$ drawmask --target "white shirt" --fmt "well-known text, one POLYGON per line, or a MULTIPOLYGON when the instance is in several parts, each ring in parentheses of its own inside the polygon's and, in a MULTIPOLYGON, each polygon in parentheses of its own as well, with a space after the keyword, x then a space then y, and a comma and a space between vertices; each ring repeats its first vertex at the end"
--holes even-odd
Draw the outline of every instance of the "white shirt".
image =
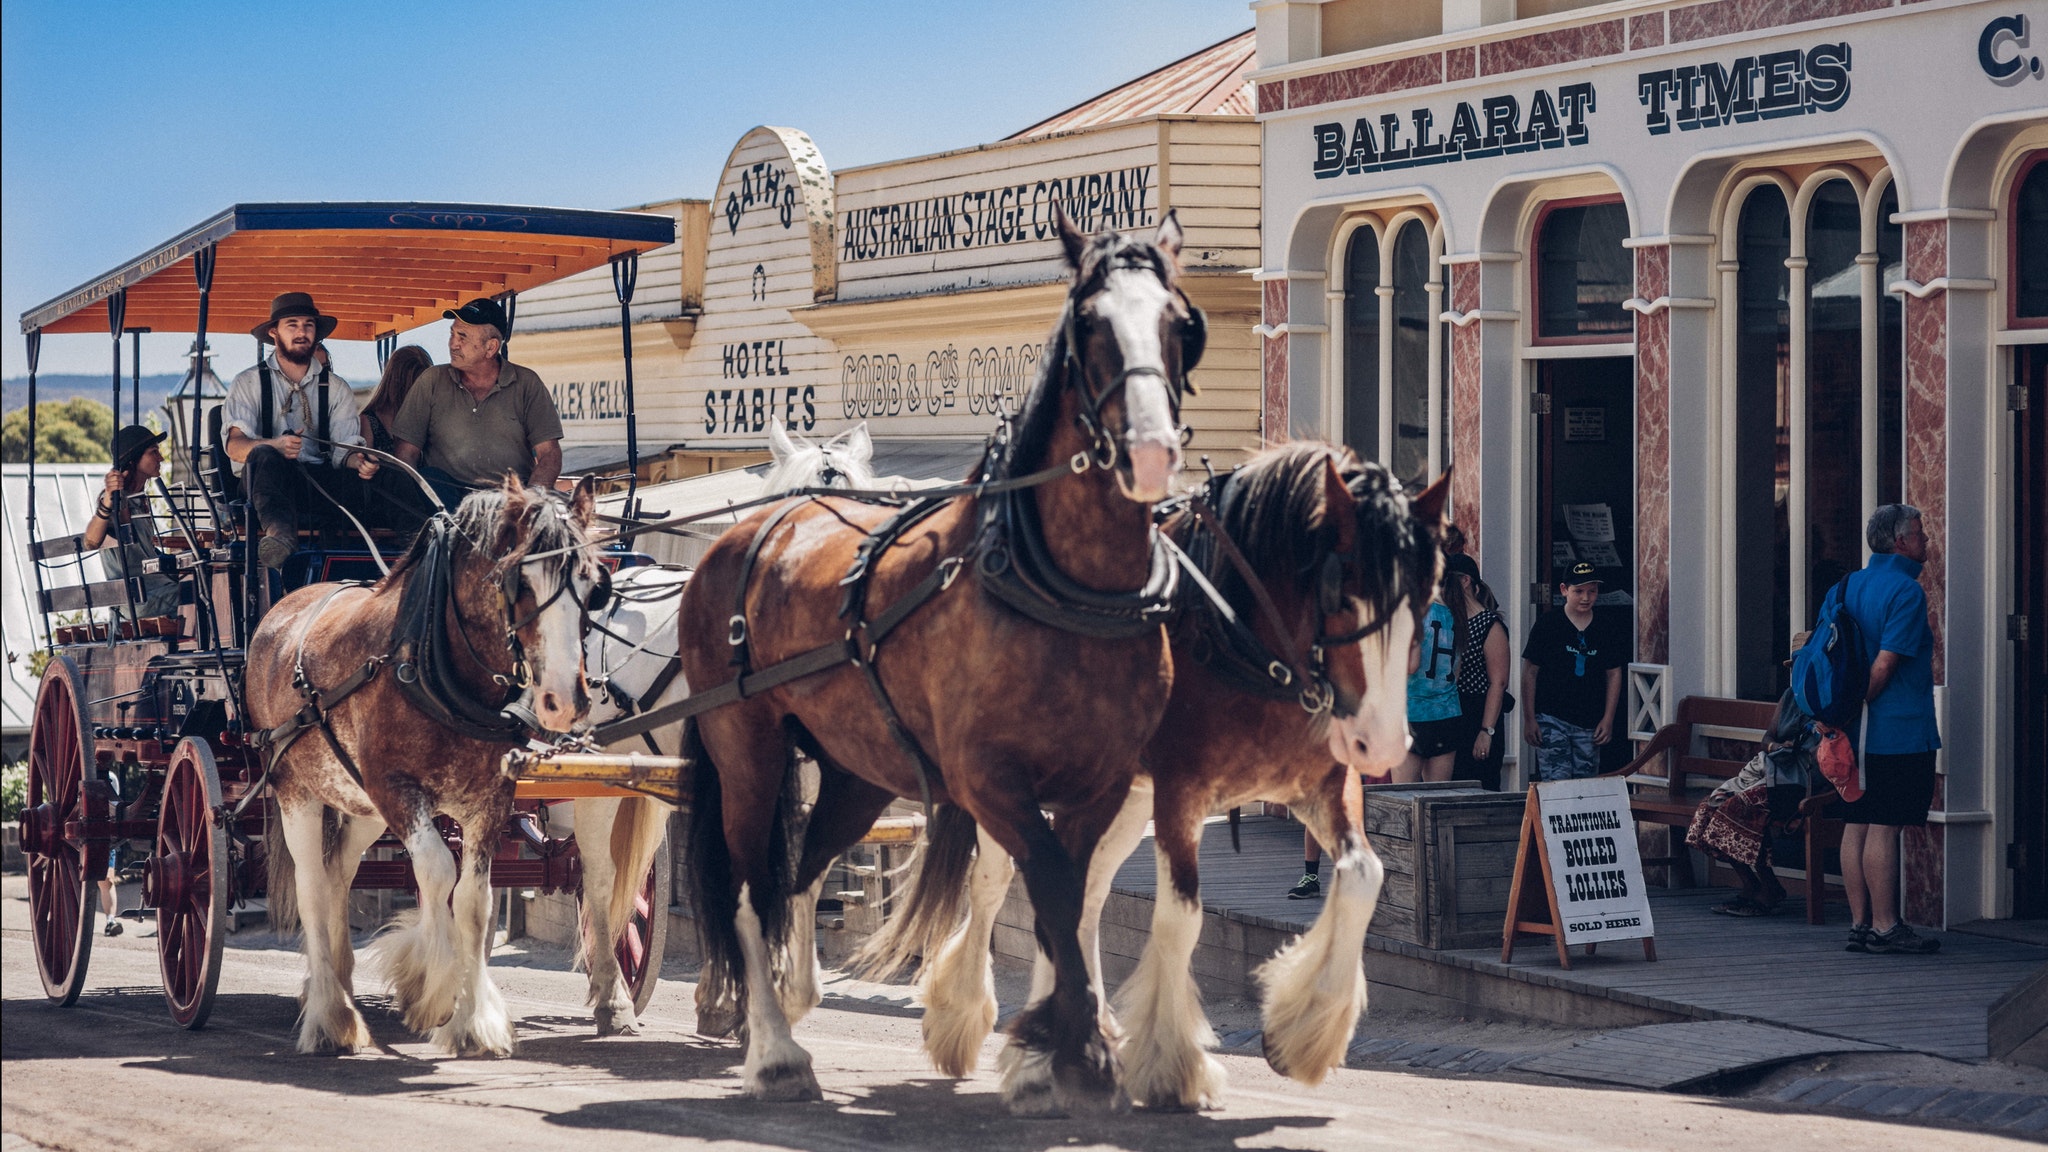
MULTIPOLYGON (((273 437, 287 432, 318 435, 318 416, 308 421, 319 396, 319 370, 316 358, 301 382, 295 386, 283 372, 272 348, 264 358, 270 369, 273 406, 273 437)), ((363 443, 358 407, 352 390, 343 378, 330 372, 328 379, 328 428, 334 445, 326 451, 311 438, 303 440, 298 460, 309 463, 326 462, 340 468, 350 450, 363 443)), ((266 439, 261 426, 260 371, 253 366, 233 377, 224 406, 222 435, 236 428, 252 439, 266 439)), ((231 464, 236 475, 243 473, 242 462, 231 464)))

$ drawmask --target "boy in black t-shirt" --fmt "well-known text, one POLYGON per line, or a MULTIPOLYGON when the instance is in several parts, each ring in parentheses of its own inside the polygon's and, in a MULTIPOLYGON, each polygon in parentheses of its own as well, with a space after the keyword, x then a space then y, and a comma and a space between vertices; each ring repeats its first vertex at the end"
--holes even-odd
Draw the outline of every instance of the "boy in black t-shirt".
POLYGON ((1558 584, 1565 601, 1562 608, 1545 613, 1534 624, 1522 654, 1524 698, 1531 702, 1524 723, 1524 738, 1537 748, 1536 779, 1546 781, 1590 777, 1600 772, 1600 748, 1612 740, 1629 644, 1616 618, 1597 614, 1594 607, 1602 587, 1592 564, 1582 562, 1574 565, 1558 584))

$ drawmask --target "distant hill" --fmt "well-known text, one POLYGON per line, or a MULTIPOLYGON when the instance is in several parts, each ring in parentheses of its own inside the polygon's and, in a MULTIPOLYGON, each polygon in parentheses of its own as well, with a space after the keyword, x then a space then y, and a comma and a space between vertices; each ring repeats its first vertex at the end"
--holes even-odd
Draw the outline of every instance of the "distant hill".
MULTIPOLYGON (((106 403, 111 392, 111 378, 107 375, 63 374, 39 374, 37 378, 38 401, 57 401, 83 397, 106 403)), ((141 382, 141 402, 145 413, 162 405, 164 398, 179 385, 183 378, 181 374, 143 375, 141 382)), ((26 405, 28 398, 28 379, 24 376, 5 379, 4 384, 4 402, 0 408, 10 412, 26 405)), ((122 410, 124 417, 128 409, 132 380, 124 376, 122 395, 122 410)))

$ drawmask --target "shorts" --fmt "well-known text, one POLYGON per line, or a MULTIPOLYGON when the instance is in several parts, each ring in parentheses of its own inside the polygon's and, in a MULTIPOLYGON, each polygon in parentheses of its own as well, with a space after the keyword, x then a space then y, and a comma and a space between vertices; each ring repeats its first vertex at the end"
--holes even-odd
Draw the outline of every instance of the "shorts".
POLYGON ((1904 754, 1864 754, 1865 793, 1859 800, 1841 806, 1837 811, 1841 819, 1848 823, 1902 827, 1925 826, 1935 786, 1936 751, 1904 754))
POLYGON ((1599 775, 1602 754, 1594 741, 1594 729, 1577 726, 1554 716, 1539 713, 1535 718, 1543 744, 1536 750, 1536 780, 1551 781, 1585 778, 1599 775))
POLYGON ((1411 753, 1423 759, 1430 759, 1456 752, 1467 727, 1461 715, 1443 719, 1411 722, 1411 753))

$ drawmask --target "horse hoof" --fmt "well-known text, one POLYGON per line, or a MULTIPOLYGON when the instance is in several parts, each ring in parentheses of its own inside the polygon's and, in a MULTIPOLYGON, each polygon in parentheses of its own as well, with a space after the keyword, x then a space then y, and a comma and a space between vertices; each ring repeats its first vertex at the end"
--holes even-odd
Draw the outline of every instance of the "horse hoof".
POLYGON ((732 1037, 739 1031, 743 1016, 736 1005, 721 1004, 712 1006, 699 1005, 696 1021, 696 1030, 699 1035, 714 1038, 732 1037))
POLYGON ((638 1036, 640 1032, 637 1020, 630 1008, 620 1011, 600 1007, 596 1013, 596 1029, 598 1037, 625 1036, 638 1036))
POLYGON ((1098 1070, 1078 1068, 1056 1069, 1054 1076, 1054 1096, 1063 1113, 1074 1116, 1093 1116, 1120 1115, 1130 1111, 1131 1100, 1124 1090, 1111 1078, 1105 1081, 1098 1070))
POLYGON ((746 1087, 747 1095, 758 1101, 772 1103, 812 1102, 822 1100, 822 1091, 808 1064, 786 1064, 778 1066, 761 1068, 748 1076, 746 1087))
POLYGON ((998 1059, 998 1067, 1001 1074, 1000 1091, 1004 1104, 1013 1116, 1028 1118, 1058 1118, 1066 1115, 1055 1094, 1050 1053, 1026 1048, 1013 1041, 1002 1049, 998 1059))

